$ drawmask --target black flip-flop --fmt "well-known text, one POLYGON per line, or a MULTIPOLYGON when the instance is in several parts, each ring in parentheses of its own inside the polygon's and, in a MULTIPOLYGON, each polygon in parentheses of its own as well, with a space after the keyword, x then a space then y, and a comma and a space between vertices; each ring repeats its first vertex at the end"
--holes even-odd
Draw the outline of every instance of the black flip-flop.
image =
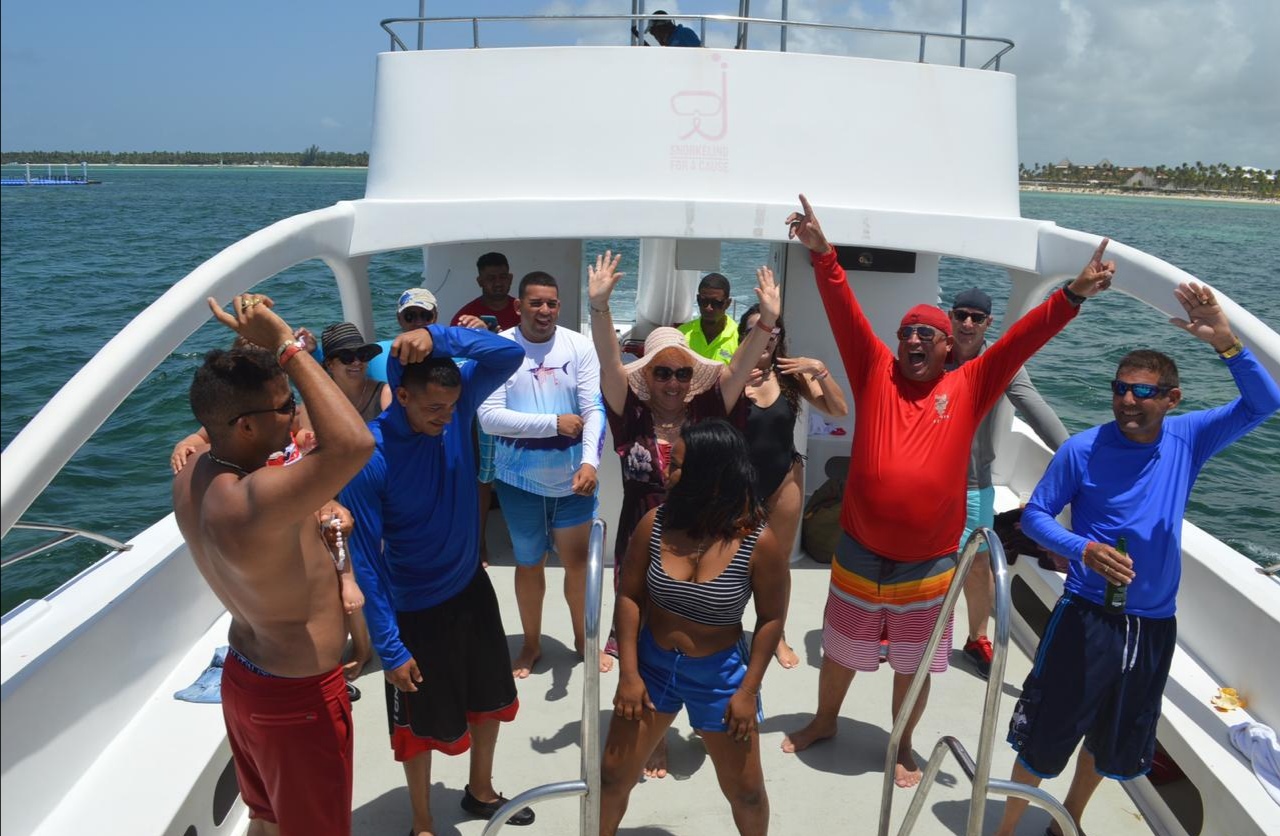
POLYGON ((361 697, 361 691, 354 683, 348 682, 346 686, 350 702, 358 701, 361 697))

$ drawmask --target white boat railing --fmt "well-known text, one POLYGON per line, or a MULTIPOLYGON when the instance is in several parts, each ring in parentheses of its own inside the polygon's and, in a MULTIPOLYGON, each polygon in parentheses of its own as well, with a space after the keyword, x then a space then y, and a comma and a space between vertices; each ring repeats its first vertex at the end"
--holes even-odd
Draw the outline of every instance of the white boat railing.
POLYGON ((0 562, 0 569, 42 553, 79 537, 106 545, 118 552, 132 550, 132 544, 122 542, 108 536, 69 526, 41 523, 17 523, 12 527, 16 529, 56 532, 56 536, 43 543, 28 548, 0 562))
POLYGON ((541 785, 517 794, 496 811, 483 831, 483 836, 493 836, 503 829, 510 817, 523 807, 548 800, 580 796, 580 834, 594 836, 600 832, 600 789, 601 777, 599 727, 600 681, 599 665, 601 613, 603 588, 603 558, 606 530, 606 523, 598 518, 593 520, 589 535, 585 596, 584 631, 584 680, 580 730, 581 766, 579 779, 541 785))
MULTIPOLYGON (((926 63, 927 45, 930 39, 959 44, 961 57, 970 43, 988 45, 996 52, 977 69, 1000 71, 1000 59, 1014 48, 1014 42, 1006 38, 916 30, 903 30, 827 23, 728 15, 670 14, 671 20, 697 21, 700 31, 700 38, 705 44, 707 23, 736 25, 740 33, 735 48, 744 48, 746 28, 752 25, 778 27, 780 32, 779 51, 787 52, 787 33, 793 30, 849 34, 861 34, 887 38, 908 38, 918 41, 918 63, 926 63)), ((647 26, 652 16, 645 14, 598 14, 594 15, 514 15, 434 17, 404 17, 383 19, 379 25, 390 37, 390 51, 413 51, 393 28, 402 25, 417 25, 419 33, 418 49, 425 49, 421 30, 427 25, 469 24, 472 31, 471 48, 481 49, 481 26, 502 23, 555 23, 564 24, 606 22, 611 21, 631 27, 633 45, 638 43, 638 25, 647 26)), ((959 65, 963 67, 963 56, 959 65)))
POLYGON ((976 763, 959 739, 949 735, 941 737, 936 744, 898 832, 899 836, 905 836, 912 831, 947 752, 951 753, 972 784, 966 836, 982 835, 987 796, 994 793, 1023 799, 1047 809, 1065 836, 1080 836, 1074 822, 1060 802, 1041 788, 990 777, 995 727, 999 712, 1010 633, 1012 607, 1008 566, 1001 542, 991 529, 983 527, 971 533, 960 551, 958 563, 939 616, 924 650, 923 660, 912 680, 892 729, 886 753, 878 835, 888 836, 894 789, 894 775, 898 746, 928 676, 928 662, 933 658, 980 546, 986 544, 995 585, 993 654, 983 707, 976 763))

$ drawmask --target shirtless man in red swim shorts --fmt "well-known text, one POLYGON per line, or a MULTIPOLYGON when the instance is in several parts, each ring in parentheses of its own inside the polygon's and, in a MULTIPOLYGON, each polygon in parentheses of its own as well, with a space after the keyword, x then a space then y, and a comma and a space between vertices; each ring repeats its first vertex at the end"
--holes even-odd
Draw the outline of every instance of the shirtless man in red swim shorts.
POLYGON ((195 417, 209 431, 211 447, 174 477, 173 503, 180 530, 203 577, 233 616, 222 682, 223 709, 241 793, 251 812, 250 836, 321 834, 344 836, 351 833, 352 741, 351 709, 340 661, 346 638, 338 569, 340 550, 332 550, 321 533, 321 520, 337 515, 350 530, 350 515, 331 501, 372 455, 373 439, 360 416, 317 362, 294 343, 292 329, 271 310, 272 302, 265 296, 246 294, 233 299, 231 315, 209 300, 216 317, 256 347, 210 352, 194 378, 189 397, 195 417), (320 444, 314 451, 288 467, 264 467, 268 456, 288 445, 296 406, 291 381, 305 401, 320 444))

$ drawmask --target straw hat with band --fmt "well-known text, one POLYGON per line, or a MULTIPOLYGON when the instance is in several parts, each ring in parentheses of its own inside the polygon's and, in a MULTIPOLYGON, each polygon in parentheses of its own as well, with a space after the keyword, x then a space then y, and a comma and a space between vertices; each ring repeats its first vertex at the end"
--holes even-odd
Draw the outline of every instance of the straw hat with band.
POLYGON ((656 327, 646 338, 643 357, 623 366, 629 385, 641 401, 649 401, 650 394, 644 370, 660 352, 668 348, 679 348, 687 356, 687 364, 694 369, 685 402, 710 389, 719 379, 725 364, 698 355, 690 349, 684 335, 674 327, 656 327))

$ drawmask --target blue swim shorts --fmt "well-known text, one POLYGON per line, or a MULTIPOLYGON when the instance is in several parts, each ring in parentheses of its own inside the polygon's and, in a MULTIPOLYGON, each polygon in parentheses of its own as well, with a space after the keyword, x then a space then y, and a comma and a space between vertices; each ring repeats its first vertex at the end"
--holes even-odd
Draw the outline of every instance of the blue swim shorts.
POLYGON ((573 494, 561 497, 545 497, 508 484, 496 479, 494 483, 512 541, 515 559, 519 566, 528 567, 538 565, 553 547, 552 530, 575 527, 589 522, 598 514, 598 500, 596 496, 584 496, 573 494))
MULTIPOLYGON (((690 724, 696 731, 727 732, 724 718, 729 701, 745 677, 749 652, 744 637, 731 647, 708 656, 692 657, 678 651, 661 648, 648 628, 644 626, 639 633, 637 652, 640 672, 649 696, 658 712, 675 714, 683 706, 687 708, 690 724)), ((763 721, 762 701, 757 695, 757 721, 763 721)))
POLYGON ((1101 606, 1067 593, 1059 600, 1042 637, 1033 666, 1011 718, 1008 739, 1023 766, 1040 777, 1053 778, 1063 770, 1082 737, 1100 775, 1124 781, 1146 774, 1151 768, 1164 689, 1176 643, 1176 619, 1107 613, 1101 606))

